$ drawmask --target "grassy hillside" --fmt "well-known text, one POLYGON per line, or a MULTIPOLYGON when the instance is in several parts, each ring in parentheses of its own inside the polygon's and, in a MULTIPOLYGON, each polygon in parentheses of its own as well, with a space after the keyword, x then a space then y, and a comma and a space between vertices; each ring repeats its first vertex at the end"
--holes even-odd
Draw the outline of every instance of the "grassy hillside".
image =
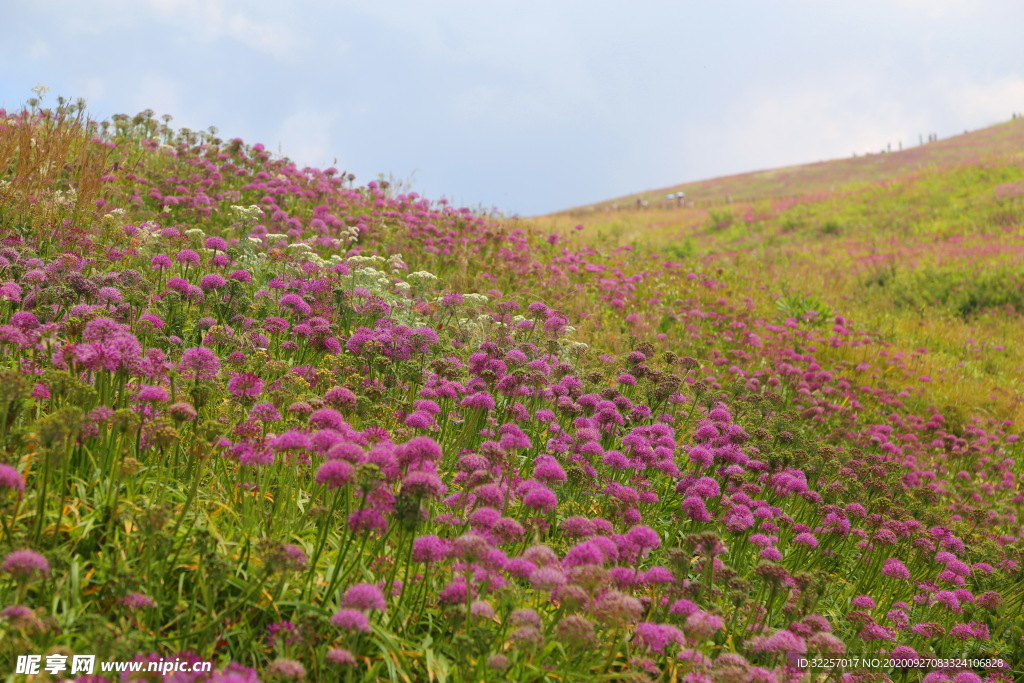
POLYGON ((725 203, 727 199, 736 202, 748 202, 774 198, 794 197, 833 191, 838 187, 854 184, 868 184, 908 177, 933 169, 975 165, 996 160, 1019 163, 1024 157, 1024 117, 979 130, 907 148, 837 160, 757 171, 691 182, 605 201, 570 211, 575 215, 591 211, 608 209, 613 205, 626 209, 634 206, 637 199, 646 199, 653 207, 663 203, 666 195, 684 191, 688 200, 702 206, 725 203))
POLYGON ((1024 175, 1010 162, 933 171, 902 182, 846 188, 803 201, 596 215, 584 224, 499 221, 330 170, 304 169, 239 140, 166 127, 149 112, 93 124, 76 105, 0 113, 0 633, 0 663, 24 655, 96 654, 101 661, 212 662, 212 673, 172 673, 173 681, 432 680, 800 681, 840 670, 850 680, 1013 681, 1024 658, 1020 442, 1018 437, 1016 236, 1024 175), (809 668, 800 658, 845 656, 839 667, 809 668))
MULTIPOLYGON (((934 156, 928 168, 870 183, 859 179, 826 192, 813 191, 797 197, 749 202, 709 203, 703 208, 602 211, 585 216, 557 214, 534 222, 568 234, 579 220, 584 220, 583 236, 609 248, 626 246, 659 259, 700 262, 704 267, 721 269, 720 277, 738 290, 746 288, 763 316, 798 314, 809 307, 839 312, 878 334, 897 353, 911 354, 924 347, 928 357, 919 364, 932 383, 928 399, 959 415, 983 415, 1020 424, 1024 416, 1021 392, 1024 355, 1011 340, 1024 333, 1024 284, 1019 273, 1024 249, 1024 168, 1020 155, 1024 142, 1009 144, 1010 132, 1024 132, 1024 121, 1019 120, 960 138, 980 140, 973 164, 964 146, 942 166, 934 156), (984 144, 993 138, 1007 142, 1006 146, 984 144)), ((783 170, 793 178, 806 178, 813 189, 817 176, 848 177, 850 159, 783 170)))

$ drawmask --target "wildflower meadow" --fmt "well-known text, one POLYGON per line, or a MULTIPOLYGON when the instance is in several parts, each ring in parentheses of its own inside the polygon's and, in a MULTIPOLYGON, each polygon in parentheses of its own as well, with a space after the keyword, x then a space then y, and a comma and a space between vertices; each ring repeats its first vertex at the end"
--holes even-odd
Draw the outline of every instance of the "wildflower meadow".
MULTIPOLYGON (((303 168, 240 140, 174 127, 151 113, 90 120, 81 102, 33 100, 20 110, 0 113, 0 670, 12 673, 18 656, 91 654, 115 661, 212 661, 212 672, 167 674, 175 682, 338 681, 914 681, 968 683, 1021 681, 1024 664, 1024 458, 1019 441, 1024 181, 1021 160, 952 168, 787 201, 678 212, 688 223, 645 226, 643 239, 617 239, 646 214, 609 227, 544 225, 431 201, 383 180, 360 184, 342 170, 303 168)), ((78 681, 130 680, 92 672, 78 681)))

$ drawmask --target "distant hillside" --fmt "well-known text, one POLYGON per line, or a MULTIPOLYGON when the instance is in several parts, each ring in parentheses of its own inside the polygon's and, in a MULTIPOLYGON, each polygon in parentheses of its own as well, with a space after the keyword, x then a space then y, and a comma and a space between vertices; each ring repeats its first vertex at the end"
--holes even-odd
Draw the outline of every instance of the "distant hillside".
POLYGON ((771 197, 787 197, 828 191, 842 185, 873 182, 907 176, 928 168, 949 167, 992 159, 1024 158, 1024 119, 1017 119, 979 130, 898 151, 751 172, 686 183, 617 198, 586 207, 578 207, 575 211, 597 208, 608 208, 613 204, 623 207, 633 206, 638 199, 659 202, 668 193, 684 192, 689 200, 701 205, 717 204, 727 201, 748 201, 771 197))

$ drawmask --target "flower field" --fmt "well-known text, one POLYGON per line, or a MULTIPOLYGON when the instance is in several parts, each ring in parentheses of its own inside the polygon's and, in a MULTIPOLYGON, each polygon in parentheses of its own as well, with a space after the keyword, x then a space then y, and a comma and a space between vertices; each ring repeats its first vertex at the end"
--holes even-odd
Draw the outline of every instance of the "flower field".
POLYGON ((985 173, 956 168, 783 204, 731 207, 728 224, 691 212, 681 225, 558 226, 477 213, 331 169, 300 168, 256 145, 172 127, 149 112, 93 123, 77 103, 0 114, 0 663, 25 654, 93 653, 107 659, 213 661, 213 674, 174 673, 172 681, 777 681, 1015 681, 1024 675, 1023 458, 1019 441, 1022 289, 1020 270, 1024 168, 1007 161, 985 173), (618 239, 621 226, 645 232, 643 241, 618 239), (979 199, 966 206, 949 186, 979 199))

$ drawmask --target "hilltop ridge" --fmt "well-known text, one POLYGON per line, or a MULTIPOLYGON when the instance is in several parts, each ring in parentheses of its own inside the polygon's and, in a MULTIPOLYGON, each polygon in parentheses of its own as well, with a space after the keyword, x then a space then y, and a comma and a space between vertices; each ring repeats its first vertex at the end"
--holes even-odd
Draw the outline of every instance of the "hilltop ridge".
POLYGON ((875 182, 908 176, 931 167, 949 167, 995 159, 1024 159, 1024 118, 1018 118, 981 129, 892 152, 883 152, 804 164, 752 171, 677 184, 627 195, 554 213, 554 215, 600 209, 610 209, 614 204, 623 209, 634 206, 637 200, 646 200, 650 203, 661 202, 666 195, 684 192, 688 200, 702 206, 731 202, 757 201, 763 199, 797 196, 829 191, 843 185, 875 182))

